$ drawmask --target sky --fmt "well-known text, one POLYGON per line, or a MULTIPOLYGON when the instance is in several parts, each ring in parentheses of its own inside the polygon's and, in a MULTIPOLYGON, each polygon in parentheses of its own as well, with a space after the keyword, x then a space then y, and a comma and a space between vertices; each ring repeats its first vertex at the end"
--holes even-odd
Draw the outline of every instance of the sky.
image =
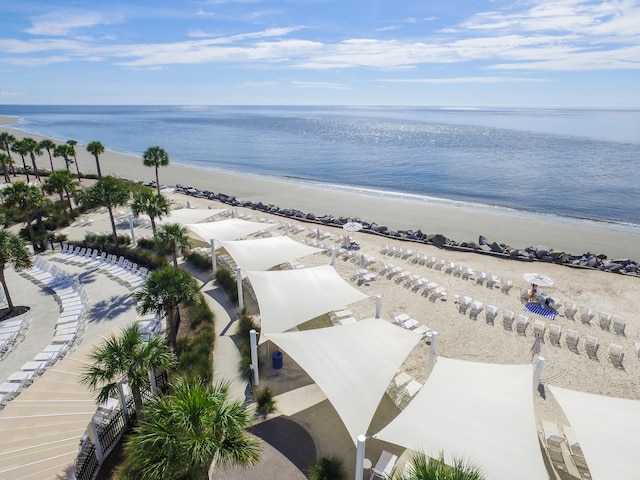
POLYGON ((188 105, 388 105, 625 107, 640 107, 640 0, 530 0, 514 1, 492 0, 194 0, 114 1, 94 0, 4 0, 0 17, 0 104, 75 104, 94 105, 129 104, 188 105))

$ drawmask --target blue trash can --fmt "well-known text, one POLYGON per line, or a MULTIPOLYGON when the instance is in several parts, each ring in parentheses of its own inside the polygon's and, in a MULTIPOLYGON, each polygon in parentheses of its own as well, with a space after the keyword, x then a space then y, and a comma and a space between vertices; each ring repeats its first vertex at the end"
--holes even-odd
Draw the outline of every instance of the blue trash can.
POLYGON ((273 369, 281 369, 283 366, 283 356, 281 351, 277 350, 273 352, 272 357, 272 365, 273 369))

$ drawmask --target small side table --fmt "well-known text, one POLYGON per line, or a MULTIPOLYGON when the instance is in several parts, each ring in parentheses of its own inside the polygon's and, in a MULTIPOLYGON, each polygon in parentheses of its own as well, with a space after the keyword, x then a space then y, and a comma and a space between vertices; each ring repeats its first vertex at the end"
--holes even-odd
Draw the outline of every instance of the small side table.
POLYGON ((372 467, 372 463, 370 459, 366 458, 364 458, 363 463, 363 470, 366 470, 369 474, 372 467))

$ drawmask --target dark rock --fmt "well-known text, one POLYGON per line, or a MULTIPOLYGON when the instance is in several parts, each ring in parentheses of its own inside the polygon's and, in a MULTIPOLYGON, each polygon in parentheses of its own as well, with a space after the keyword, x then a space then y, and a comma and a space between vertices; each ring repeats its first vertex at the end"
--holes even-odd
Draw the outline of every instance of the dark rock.
POLYGON ((431 240, 431 241, 434 245, 440 248, 444 247, 448 242, 448 240, 445 236, 440 234, 435 234, 431 240))
POLYGON ((611 272, 616 272, 620 271, 623 267, 624 266, 617 263, 606 263, 608 264, 604 264, 604 269, 611 272))
POLYGON ((499 253, 503 253, 503 249, 502 246, 501 246, 495 242, 493 242, 490 247, 492 252, 499 253))
POLYGON ((492 251, 490 246, 486 244, 483 244, 479 245, 478 249, 485 252, 490 252, 492 251))
POLYGON ((489 243, 486 237, 482 235, 479 236, 479 242, 478 240, 479 245, 489 245, 489 243))
POLYGON ((618 259, 615 259, 611 260, 611 263, 621 264, 621 265, 625 266, 631 263, 631 260, 627 258, 622 258, 618 259))

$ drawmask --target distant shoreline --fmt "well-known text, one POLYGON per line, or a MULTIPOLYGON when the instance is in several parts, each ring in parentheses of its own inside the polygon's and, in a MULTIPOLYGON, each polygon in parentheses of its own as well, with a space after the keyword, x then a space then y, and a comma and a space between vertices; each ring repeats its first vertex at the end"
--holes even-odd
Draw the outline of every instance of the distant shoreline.
MULTIPOLYGON (((587 252, 606 255, 610 258, 626 257, 632 259, 640 259, 640 227, 536 214, 525 214, 520 212, 461 204, 374 195, 283 180, 267 179, 255 176, 234 174, 186 165, 171 164, 159 171, 160 182, 167 185, 180 184, 233 196, 240 200, 270 204, 312 213, 318 216, 356 217, 387 226, 393 230, 419 230, 431 234, 439 233, 458 242, 477 242, 481 234, 491 242, 503 243, 521 249, 543 245, 552 249, 578 255, 587 252)), ((151 181, 156 179, 153 169, 144 167, 140 158, 107 150, 100 157, 102 173, 134 180, 151 181)), ((80 170, 85 173, 95 173, 95 160, 80 144, 76 149, 80 170)), ((26 133, 14 127, 0 129, 9 131, 17 137, 29 136, 40 139, 44 137, 26 133)), ((38 165, 47 168, 49 161, 46 153, 37 159, 38 165)), ((62 159, 54 159, 55 168, 64 168, 62 159)))

